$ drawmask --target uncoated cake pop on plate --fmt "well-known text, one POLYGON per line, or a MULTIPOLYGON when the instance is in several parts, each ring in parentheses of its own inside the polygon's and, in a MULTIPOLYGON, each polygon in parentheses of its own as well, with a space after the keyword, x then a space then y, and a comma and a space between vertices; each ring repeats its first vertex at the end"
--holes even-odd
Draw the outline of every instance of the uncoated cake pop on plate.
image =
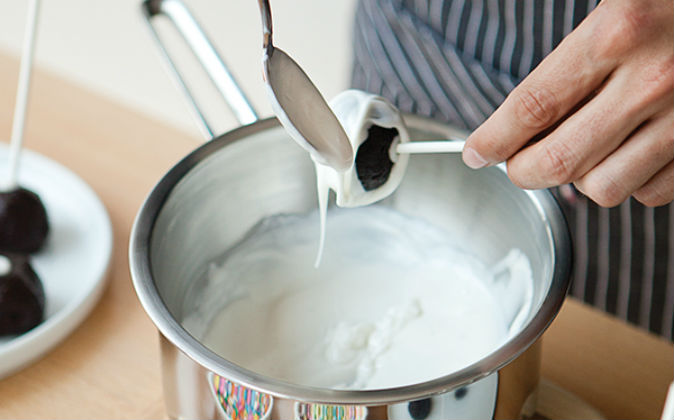
POLYGON ((7 177, 1 181, 5 184, 0 189, 0 251, 10 252, 27 253, 38 251, 43 245, 49 229, 46 211, 38 195, 18 185, 18 175, 25 123, 30 87, 30 83, 39 5, 39 0, 32 0, 29 4, 27 21, 20 65, 16 99, 11 136, 7 177))
POLYGON ((22 334, 40 324, 44 318, 45 294, 40 280, 30 264, 28 255, 15 254, 0 254, 0 336, 22 334))
POLYGON ((45 243, 49 230, 49 225, 46 210, 41 200, 37 194, 25 188, 17 187, 9 191, 0 191, 0 252, 31 253, 40 250, 45 243))
POLYGON ((38 195, 18 185, 18 172, 30 83, 34 46, 39 4, 39 0, 31 0, 29 4, 27 21, 19 73, 16 101, 12 128, 7 179, 2 180, 4 184, 0 192, 0 335, 22 334, 41 323, 44 318, 45 296, 42 283, 30 264, 28 254, 42 249, 48 234, 49 228, 46 209, 38 195))

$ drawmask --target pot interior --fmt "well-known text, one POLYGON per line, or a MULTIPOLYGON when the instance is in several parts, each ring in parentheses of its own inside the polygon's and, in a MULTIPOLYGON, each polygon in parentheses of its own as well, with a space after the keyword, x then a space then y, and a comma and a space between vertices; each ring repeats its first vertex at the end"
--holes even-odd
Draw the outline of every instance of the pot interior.
MULTIPOLYGON (((170 316, 179 323, 195 308, 209 262, 234 245, 262 218, 281 213, 306 213, 316 209, 317 203, 314 169, 308 154, 293 142, 279 125, 268 126, 240 138, 229 134, 212 141, 198 158, 182 165, 188 167, 163 202, 151 231, 149 249, 150 272, 157 291, 170 316)), ((473 171, 464 165, 459 154, 412 155, 405 176, 397 192, 377 205, 388 206, 403 214, 424 220, 448 232, 464 250, 490 265, 501 259, 514 247, 526 253, 530 263, 534 282, 530 308, 522 326, 524 331, 534 319, 551 292, 563 295, 566 289, 570 253, 565 223, 552 196, 547 191, 524 191, 511 184, 502 166, 473 171)), ((451 128, 409 115, 406 119, 412 140, 442 139, 463 134, 451 128)), ((530 343, 542 332, 556 312, 556 308, 528 336, 525 342, 530 343)), ((199 332, 187 331, 198 339, 199 332)), ((562 296, 554 296, 556 302, 561 302, 562 296)), ((503 363, 512 354, 501 357, 503 363)))

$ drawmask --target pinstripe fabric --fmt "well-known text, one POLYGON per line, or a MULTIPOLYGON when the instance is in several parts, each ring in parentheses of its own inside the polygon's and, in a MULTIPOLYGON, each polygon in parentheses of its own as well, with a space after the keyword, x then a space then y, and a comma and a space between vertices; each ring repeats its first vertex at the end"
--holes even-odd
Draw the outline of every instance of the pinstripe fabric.
POLYGON ((626 200, 620 207, 621 233, 621 251, 619 263, 619 283, 616 310, 617 315, 623 319, 627 319, 627 315, 631 285, 631 252, 632 248, 631 233, 631 221, 630 202, 626 200))
POLYGON ((597 258, 598 266, 596 278, 596 287, 594 299, 594 305, 602 310, 606 310, 609 284, 609 270, 610 248, 610 219, 609 214, 610 210, 606 208, 598 208, 598 227, 597 250, 597 258))
POLYGON ((674 206, 670 205, 669 212, 669 233, 667 261, 671 262, 666 265, 667 269, 666 278, 666 290, 664 295, 665 299, 663 304, 662 319, 661 323, 663 334, 671 340, 673 338, 674 328, 674 263, 670 263, 674 261, 674 206))
MULTIPOLYGON (((354 27, 354 47, 353 86, 387 97, 402 110, 443 120, 467 129, 474 129, 503 101, 508 93, 520 81, 596 6, 597 0, 360 0, 354 27)), ((569 221, 574 241, 575 263, 571 293, 591 304, 671 339, 674 329, 674 212, 671 205, 653 209, 646 208, 632 199, 613 209, 600 208, 587 198, 567 187, 553 190, 569 221)))

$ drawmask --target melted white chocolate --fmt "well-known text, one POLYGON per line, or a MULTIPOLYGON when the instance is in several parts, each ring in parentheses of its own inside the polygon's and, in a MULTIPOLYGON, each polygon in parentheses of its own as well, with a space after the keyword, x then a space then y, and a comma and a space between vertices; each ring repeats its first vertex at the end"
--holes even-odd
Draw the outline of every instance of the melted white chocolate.
POLYGON ((369 191, 365 189, 359 180, 355 163, 345 171, 339 171, 314 160, 317 180, 317 190, 319 206, 321 228, 319 249, 315 261, 315 267, 320 264, 325 238, 325 221, 328 205, 329 189, 336 192, 336 204, 341 207, 360 207, 380 201, 393 193, 402 180, 409 160, 409 155, 396 153, 396 146, 400 143, 405 143, 410 141, 406 125, 399 111, 384 98, 365 92, 357 90, 347 90, 336 96, 329 104, 345 131, 356 157, 359 148, 368 138, 369 129, 374 125, 386 128, 393 128, 397 130, 398 135, 391 144, 388 155, 393 164, 387 180, 379 187, 369 191))
POLYGON ((482 359, 519 331, 530 315, 533 283, 527 257, 515 249, 490 270, 474 257, 461 251, 444 232, 422 221, 401 215, 390 208, 366 205, 382 200, 398 188, 406 169, 408 156, 395 153, 397 143, 410 141, 399 111, 383 99, 360 91, 346 91, 334 99, 330 105, 344 127, 355 155, 373 125, 398 130, 398 136, 390 147, 389 156, 393 164, 386 182, 368 192, 361 184, 354 164, 344 172, 315 162, 319 210, 311 216, 277 215, 263 220, 244 239, 210 266, 206 282, 183 325, 187 330, 220 356, 253 372, 301 385, 340 389, 373 389, 397 387, 431 380, 456 371, 482 359), (308 263, 314 249, 316 216, 320 219, 319 250, 313 267, 308 263), (361 207, 347 210, 335 209, 328 214, 329 190, 335 190, 337 207, 361 207), (328 226, 332 230, 329 244, 325 239, 328 226))
POLYGON ((321 184, 319 190, 328 188, 336 191, 336 204, 341 207, 359 207, 374 203, 383 199, 395 191, 403 178, 409 158, 408 154, 399 154, 395 151, 397 144, 409 142, 409 137, 407 129, 399 111, 384 98, 358 90, 348 90, 339 94, 330 102, 330 106, 344 128, 356 156, 359 148, 368 138, 368 130, 374 125, 386 128, 395 128, 398 132, 398 136, 393 142, 390 148, 389 157, 393 163, 390 173, 385 183, 373 190, 366 191, 358 178, 355 164, 345 171, 339 171, 315 161, 317 176, 321 184))
POLYGON ((255 372, 301 385, 331 388, 366 389, 394 387, 433 379, 465 367, 485 357, 520 329, 529 311, 525 297, 530 293, 532 282, 527 259, 521 252, 515 252, 491 269, 472 256, 461 251, 446 233, 420 220, 408 217, 381 205, 360 208, 331 210, 326 221, 332 235, 326 245, 323 264, 317 269, 311 266, 311 257, 315 249, 317 213, 310 216, 278 215, 266 219, 246 238, 210 266, 206 287, 202 288, 197 309, 182 323, 189 332, 222 357, 255 372))

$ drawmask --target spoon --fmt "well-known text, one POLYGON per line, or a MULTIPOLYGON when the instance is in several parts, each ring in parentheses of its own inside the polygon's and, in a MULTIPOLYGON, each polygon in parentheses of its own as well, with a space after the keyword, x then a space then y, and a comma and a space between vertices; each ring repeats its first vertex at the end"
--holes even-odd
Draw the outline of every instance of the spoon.
POLYGON ((345 171, 351 166, 354 158, 353 152, 345 131, 319 91, 299 65, 287 54, 272 44, 272 19, 268 0, 258 0, 262 19, 263 39, 263 76, 274 113, 291 137, 301 146, 309 152, 314 160, 321 164, 329 166, 339 171, 345 171))

